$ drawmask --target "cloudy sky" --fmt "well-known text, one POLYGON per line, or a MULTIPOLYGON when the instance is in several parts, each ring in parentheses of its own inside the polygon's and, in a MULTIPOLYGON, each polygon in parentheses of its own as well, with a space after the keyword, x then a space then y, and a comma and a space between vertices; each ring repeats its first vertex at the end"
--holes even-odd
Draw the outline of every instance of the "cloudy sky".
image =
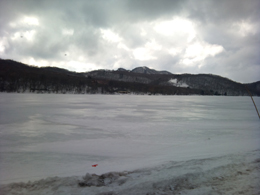
POLYGON ((210 73, 220 75, 239 82, 252 82, 260 80, 260 0, 254 0, 72 0, 0 0, 0 59, 11 59, 35 66, 55 66, 79 72, 83 72, 98 69, 117 69, 121 67, 127 69, 132 69, 139 66, 146 66, 158 70, 167 70, 173 73, 210 73))

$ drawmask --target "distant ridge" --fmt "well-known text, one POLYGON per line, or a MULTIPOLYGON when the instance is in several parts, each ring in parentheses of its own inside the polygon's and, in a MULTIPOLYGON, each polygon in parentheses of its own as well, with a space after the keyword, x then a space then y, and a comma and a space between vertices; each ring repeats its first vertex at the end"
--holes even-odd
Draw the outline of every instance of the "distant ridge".
POLYGON ((21 93, 25 92, 40 93, 64 93, 91 94, 96 93, 107 94, 124 93, 145 94, 156 95, 154 94, 175 95, 216 95, 239 96, 249 95, 245 89, 245 85, 247 86, 252 94, 256 96, 260 96, 260 81, 252 83, 242 84, 217 75, 207 74, 199 74, 195 75, 191 74, 173 74, 167 71, 159 71, 145 67, 137 67, 130 71, 123 68, 114 71, 112 70, 97 70, 84 73, 78 73, 55 67, 41 67, 29 66, 25 64, 11 60, 6 60, 0 59, 0 92, 17 92, 21 93))
POLYGON ((126 69, 122 68, 118 68, 117 71, 128 71, 126 69))
POLYGON ((149 68, 145 66, 141 67, 138 67, 133 69, 131 72, 143 74, 173 74, 167 71, 159 71, 152 69, 149 68))
POLYGON ((165 71, 158 71, 154 69, 149 68, 145 66, 141 67, 137 67, 131 70, 127 70, 123 68, 118 68, 117 71, 121 71, 130 72, 142 74, 172 74, 171 72, 165 71))

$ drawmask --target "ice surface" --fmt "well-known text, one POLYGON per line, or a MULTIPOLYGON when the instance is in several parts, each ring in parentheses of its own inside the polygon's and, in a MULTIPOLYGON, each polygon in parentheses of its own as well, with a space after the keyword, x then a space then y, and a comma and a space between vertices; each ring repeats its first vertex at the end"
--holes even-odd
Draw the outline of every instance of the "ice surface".
MULTIPOLYGON (((222 156, 251 153, 260 149, 260 123, 250 98, 246 97, 169 96, 102 95, 65 95, 43 94, 10 94, 0 93, 0 183, 4 184, 23 181, 33 181, 48 177, 82 176, 87 173, 102 174, 109 172, 130 172, 137 169, 143 171, 125 175, 123 179, 132 178, 136 175, 143 175, 146 169, 153 170, 153 167, 160 166, 169 162, 182 163, 182 168, 176 170, 182 178, 185 173, 185 166, 190 162, 198 163, 203 159, 222 158, 226 167, 229 159, 222 156), (91 166, 98 163, 97 167, 91 166)), ((255 97, 256 106, 260 107, 260 97, 255 97)), ((208 170, 202 170, 202 174, 206 174, 208 170)), ((75 182, 75 177, 67 180, 75 182)), ((190 169, 198 167, 193 164, 190 169)), ((124 185, 131 185, 127 181, 124 185)), ((165 170, 163 166, 161 174, 165 170)), ((209 189, 204 186, 206 191, 209 189)))

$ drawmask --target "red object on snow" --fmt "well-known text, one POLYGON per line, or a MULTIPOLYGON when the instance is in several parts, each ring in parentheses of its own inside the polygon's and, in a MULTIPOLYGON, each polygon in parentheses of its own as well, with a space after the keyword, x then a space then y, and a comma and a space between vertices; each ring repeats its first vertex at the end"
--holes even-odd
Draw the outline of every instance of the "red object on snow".
POLYGON ((97 164, 93 165, 91 166, 94 167, 98 166, 98 164, 97 164))

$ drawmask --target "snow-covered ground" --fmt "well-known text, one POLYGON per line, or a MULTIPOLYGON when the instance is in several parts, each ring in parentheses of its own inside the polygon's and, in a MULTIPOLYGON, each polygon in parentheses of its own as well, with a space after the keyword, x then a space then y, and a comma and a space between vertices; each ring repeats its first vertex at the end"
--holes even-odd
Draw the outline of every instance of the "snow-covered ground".
MULTIPOLYGON (((246 97, 167 96, 104 95, 65 95, 43 94, 10 94, 0 93, 0 184, 0 194, 137 194, 231 194, 260 194, 260 121, 250 98, 246 97), (91 166, 98 163, 96 167, 91 166)), ((255 96, 256 105, 260 108, 260 98, 255 96)))

